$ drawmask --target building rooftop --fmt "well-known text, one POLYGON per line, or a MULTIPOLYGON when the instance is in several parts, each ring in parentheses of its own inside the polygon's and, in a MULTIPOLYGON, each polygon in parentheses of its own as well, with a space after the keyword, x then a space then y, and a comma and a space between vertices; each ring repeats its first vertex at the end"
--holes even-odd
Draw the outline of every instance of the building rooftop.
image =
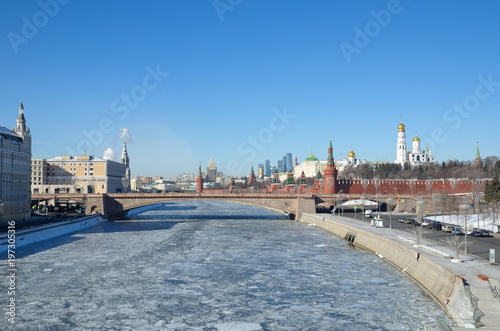
POLYGON ((11 130, 4 127, 0 126, 0 135, 3 136, 13 138, 22 139, 21 137, 11 130))

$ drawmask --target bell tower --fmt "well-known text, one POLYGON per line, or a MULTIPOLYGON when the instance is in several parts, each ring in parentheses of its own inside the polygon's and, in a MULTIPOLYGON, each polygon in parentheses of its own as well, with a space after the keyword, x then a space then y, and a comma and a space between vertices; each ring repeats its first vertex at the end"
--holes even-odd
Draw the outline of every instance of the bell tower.
POLYGON ((397 155, 396 161, 394 162, 399 164, 403 167, 406 161, 406 145, 405 130, 405 126, 401 120, 400 124, 398 126, 398 135, 396 151, 397 155))

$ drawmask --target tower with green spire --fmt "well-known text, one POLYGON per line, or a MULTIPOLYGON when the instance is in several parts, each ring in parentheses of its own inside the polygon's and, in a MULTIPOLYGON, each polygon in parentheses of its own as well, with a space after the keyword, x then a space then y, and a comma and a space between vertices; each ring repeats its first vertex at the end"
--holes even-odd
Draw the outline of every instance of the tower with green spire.
POLYGON ((250 174, 249 178, 247 182, 247 187, 250 188, 255 187, 256 185, 256 177, 255 177, 253 165, 252 165, 250 174))
POLYGON ((196 181, 196 192, 198 193, 202 193, 203 191, 203 174, 201 168, 201 161, 199 164, 198 175, 196 181))
POLYGON ((330 145, 329 143, 327 162, 326 167, 324 171, 324 186, 323 188, 324 194, 335 194, 336 192, 336 186, 337 177, 334 159, 333 156, 333 152, 332 141, 330 138, 330 145))
POLYGON ((482 160, 480 154, 479 148, 479 144, 477 142, 476 149, 474 163, 475 166, 482 166, 482 160))

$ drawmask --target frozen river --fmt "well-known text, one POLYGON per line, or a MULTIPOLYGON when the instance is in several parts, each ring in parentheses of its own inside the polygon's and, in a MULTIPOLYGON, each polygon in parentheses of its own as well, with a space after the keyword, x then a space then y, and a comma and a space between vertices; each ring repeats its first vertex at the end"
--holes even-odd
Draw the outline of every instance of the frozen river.
MULTIPOLYGON (((319 229, 283 219, 281 215, 260 208, 216 201, 186 201, 166 204, 119 221, 102 223, 86 230, 25 247, 17 259, 18 269, 16 302, 18 317, 15 330, 327 330, 422 330, 424 324, 436 325, 438 319, 449 321, 444 312, 413 283, 398 271, 372 254, 350 248, 346 242, 319 229)), ((1 270, 6 270, 6 260, 0 260, 1 270)), ((2 280, 1 291, 6 293, 6 282, 2 280)), ((0 326, 8 326, 6 318, 0 326)))

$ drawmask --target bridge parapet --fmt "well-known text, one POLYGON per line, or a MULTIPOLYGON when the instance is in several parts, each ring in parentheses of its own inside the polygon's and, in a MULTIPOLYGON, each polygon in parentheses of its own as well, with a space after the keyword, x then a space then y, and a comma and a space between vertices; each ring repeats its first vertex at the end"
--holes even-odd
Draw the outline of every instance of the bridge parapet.
POLYGON ((299 217, 302 212, 315 213, 315 196, 311 194, 280 194, 258 193, 117 193, 115 194, 72 194, 46 195, 39 195, 33 196, 33 200, 48 200, 57 198, 64 199, 78 200, 82 202, 87 206, 86 211, 87 214, 101 213, 108 219, 123 217, 127 211, 136 208, 159 203, 172 201, 205 199, 226 201, 253 205, 262 207, 279 212, 289 214, 295 217, 299 217))

